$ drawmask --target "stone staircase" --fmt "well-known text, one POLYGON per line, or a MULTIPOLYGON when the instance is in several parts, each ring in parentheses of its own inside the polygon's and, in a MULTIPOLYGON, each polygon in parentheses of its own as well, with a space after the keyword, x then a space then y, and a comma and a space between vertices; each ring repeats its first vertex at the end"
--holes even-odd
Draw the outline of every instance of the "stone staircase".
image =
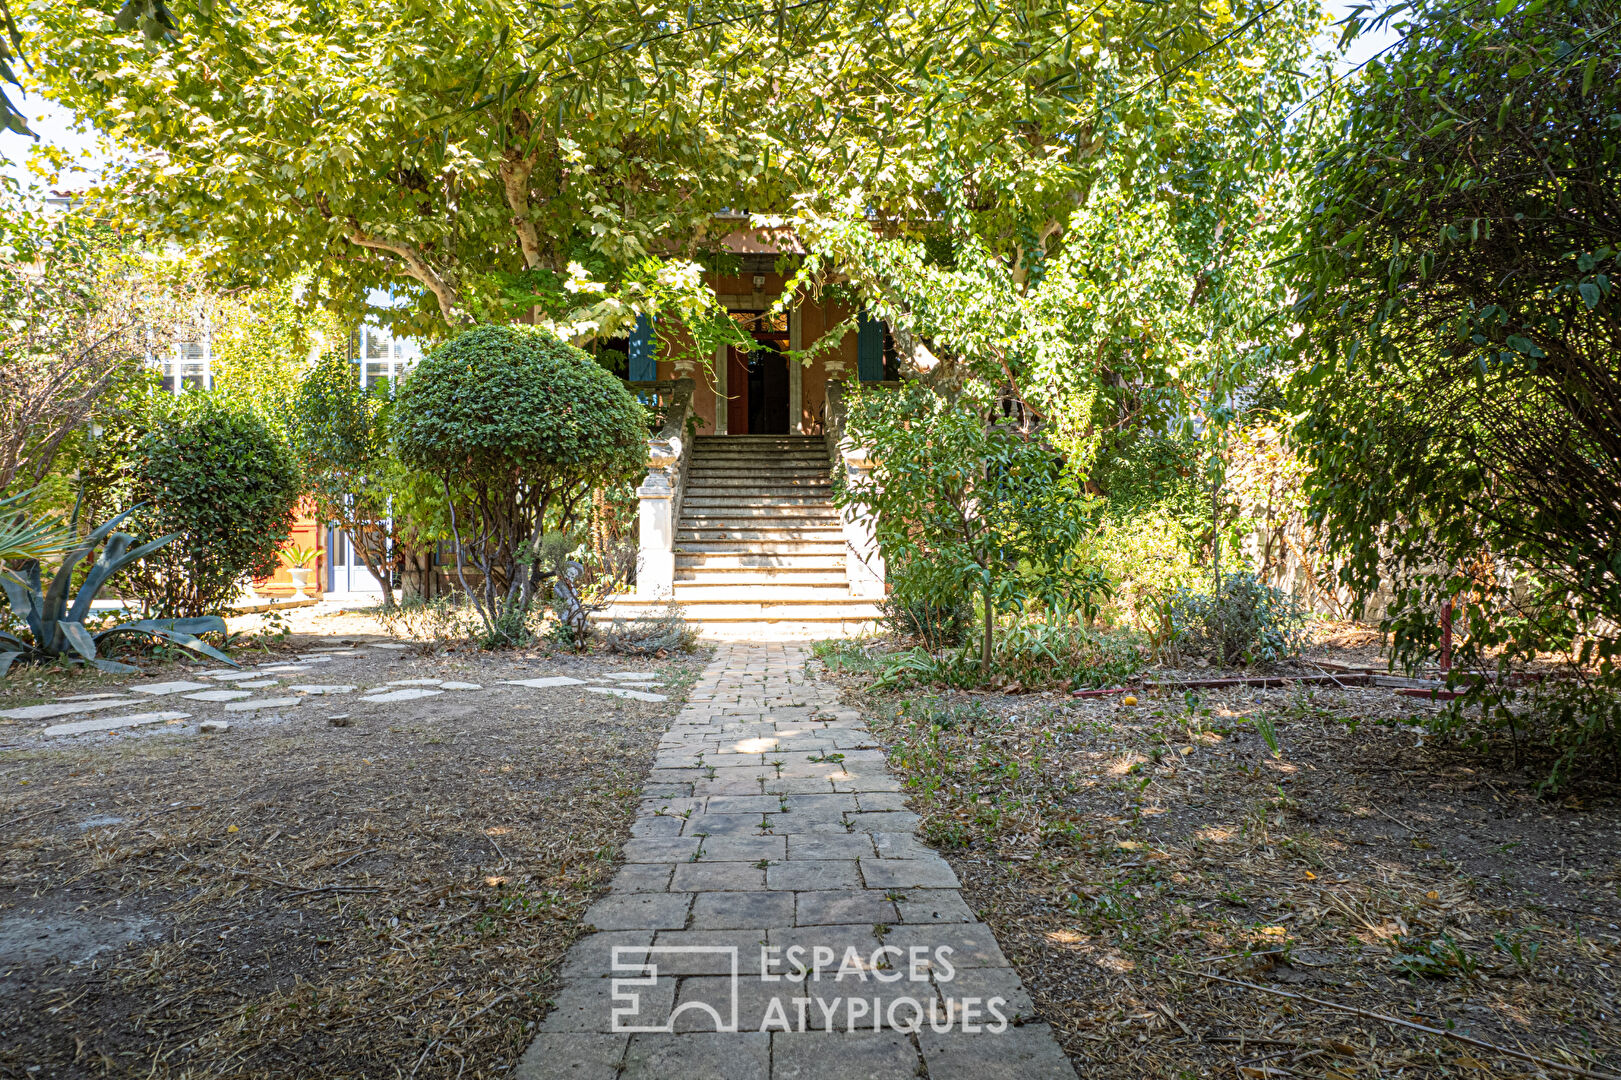
MULTIPOLYGON (((764 636, 770 639, 841 636, 871 629, 880 614, 874 603, 851 596, 846 563, 846 546, 839 515, 833 505, 826 442, 821 436, 699 436, 692 447, 674 539, 674 598, 707 636, 737 638, 764 636)), ((631 616, 663 605, 623 596, 604 614, 631 616)))

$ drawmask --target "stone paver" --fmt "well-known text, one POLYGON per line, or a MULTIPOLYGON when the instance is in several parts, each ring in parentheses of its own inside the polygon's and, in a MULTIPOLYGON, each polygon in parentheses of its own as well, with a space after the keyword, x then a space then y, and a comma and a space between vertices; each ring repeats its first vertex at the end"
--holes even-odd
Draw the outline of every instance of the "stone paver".
POLYGON ((74 735, 107 731, 184 719, 188 718, 190 714, 176 711, 163 711, 132 714, 109 718, 95 719, 62 724, 46 728, 42 734, 48 736, 74 735))
MULTIPOLYGON (((523 1080, 653 1080, 944 1080, 948 1078, 1073 1080, 1075 1073, 991 934, 962 900, 952 867, 914 833, 918 820, 857 711, 840 705, 835 690, 807 678, 807 649, 795 644, 724 643, 663 738, 612 890, 585 913, 590 932, 565 957, 553 1006, 515 1072, 523 1080)), ((512 680, 528 687, 580 685, 576 679, 512 680)), ((625 682, 647 673, 622 672, 625 682)))
POLYGON ((20 720, 39 720, 137 704, 149 704, 148 700, 137 698, 116 697, 111 699, 71 701, 60 703, 29 706, 0 711, 0 718, 20 720))

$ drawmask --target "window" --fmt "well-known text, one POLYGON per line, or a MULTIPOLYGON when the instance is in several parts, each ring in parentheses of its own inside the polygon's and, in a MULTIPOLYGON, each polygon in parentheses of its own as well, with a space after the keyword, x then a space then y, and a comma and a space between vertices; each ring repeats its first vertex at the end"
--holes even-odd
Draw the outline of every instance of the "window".
POLYGON ((161 371, 163 388, 166 393, 179 394, 188 389, 209 389, 212 385, 211 355, 209 338, 205 330, 192 339, 175 341, 156 359, 155 366, 161 371))
POLYGON ((374 326, 361 326, 357 332, 356 349, 357 376, 365 389, 384 394, 421 359, 420 349, 414 340, 395 337, 385 330, 374 326))

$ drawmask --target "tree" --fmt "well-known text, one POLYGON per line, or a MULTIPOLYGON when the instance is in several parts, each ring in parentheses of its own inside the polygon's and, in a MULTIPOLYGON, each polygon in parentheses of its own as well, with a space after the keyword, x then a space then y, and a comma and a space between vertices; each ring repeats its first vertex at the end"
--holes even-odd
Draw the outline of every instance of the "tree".
POLYGON ((854 480, 842 477, 834 497, 840 508, 853 507, 874 519, 875 535, 887 565, 902 569, 914 602, 948 608, 977 591, 982 599, 981 674, 989 677, 996 613, 1024 608, 1031 599, 1057 605, 1068 592, 1071 557, 1081 534, 1083 499, 1073 474, 1067 472, 1059 455, 1034 434, 1002 421, 995 399, 977 385, 952 399, 914 380, 897 389, 866 389, 851 402, 849 430, 869 448, 876 464, 870 475, 854 480))
MULTIPOLYGON (((1292 386, 1293 401, 1306 415, 1295 436, 1312 471, 1306 482, 1312 512, 1343 556, 1342 580, 1365 596, 1388 580, 1396 589, 1388 620, 1401 658, 1414 664, 1436 650, 1438 611, 1462 592, 1470 599, 1469 650, 1483 667, 1543 650, 1587 648, 1605 672, 1621 647, 1613 629, 1621 610, 1621 321, 1613 283, 1621 241, 1621 191, 1614 180, 1621 139, 1621 3, 1534 0, 1523 4, 1418 4, 1401 46, 1351 93, 1347 118, 1318 162, 1301 229, 1297 279, 1308 367, 1292 386)), ((1614 707, 1586 715, 1611 717, 1576 740, 1616 740, 1614 707)))
POLYGON ((310 368, 298 384, 293 405, 293 438, 319 520, 337 524, 350 538, 370 574, 382 584, 385 609, 395 607, 392 583, 392 547, 395 542, 391 481, 401 469, 390 449, 390 400, 360 386, 352 363, 339 353, 327 353, 310 368))
POLYGON ((948 148, 927 165, 943 205, 930 221, 872 224, 869 193, 861 190, 805 201, 790 219, 817 255, 805 275, 837 274, 853 281, 870 313, 888 323, 908 372, 947 390, 971 378, 998 384, 1046 418, 1045 434, 1082 466, 1108 445, 1146 429, 1214 432, 1231 417, 1233 395, 1273 364, 1286 329, 1274 315, 1287 298, 1285 281, 1272 264, 1287 253, 1297 191, 1296 165, 1306 137, 1285 120, 1308 96, 1311 41, 1321 18, 1315 3, 1269 6, 1264 24, 1237 13, 1199 49, 1162 60, 1128 52, 1115 62, 1111 79, 1096 78, 1075 89, 1074 109, 1098 142, 1095 153, 1059 156, 1035 170, 1039 180, 992 196, 974 190, 979 163, 948 148))
POLYGON ((572 529, 589 510, 592 488, 625 481, 646 464, 646 412, 619 382, 585 353, 534 327, 485 325, 460 334, 425 358, 400 386, 394 408, 395 445, 403 464, 439 478, 452 514, 458 574, 492 641, 517 641, 543 576, 539 544, 546 532, 572 529), (464 559, 470 558, 482 579, 477 591, 466 584, 464 559))
POLYGON ((827 211, 830 196, 859 191, 879 221, 937 220, 946 206, 939 161, 962 161, 952 192, 980 235, 1028 271, 1026 232, 1066 219, 1097 158, 1131 158, 1158 138, 1177 102, 1165 92, 1212 56, 1220 61, 1317 10, 1306 0, 1233 3, 1208 11, 1194 0, 1137 6, 1122 14, 1019 0, 990 10, 970 0, 911 7, 838 0, 774 8, 746 0, 648 6, 619 0, 593 5, 434 6, 415 0, 336 6, 311 0, 275 0, 246 7, 219 6, 156 45, 117 25, 111 6, 42 0, 35 6, 42 75, 52 95, 132 148, 115 187, 124 213, 187 245, 206 238, 218 244, 206 257, 235 278, 274 281, 313 267, 334 297, 357 307, 371 287, 400 287, 426 300, 410 330, 443 333, 477 315, 530 304, 563 326, 603 333, 660 303, 650 290, 660 268, 683 267, 738 223, 718 211, 790 212, 800 194, 827 211), (581 296, 568 288, 583 276, 609 288, 581 296))
POLYGON ((196 327, 197 282, 174 262, 141 254, 116 233, 76 213, 46 216, 10 200, 0 204, 0 309, 6 313, 0 336, 0 495, 15 487, 35 488, 47 479, 63 449, 81 441, 108 394, 122 384, 140 382, 144 362, 155 341, 172 341, 196 327))

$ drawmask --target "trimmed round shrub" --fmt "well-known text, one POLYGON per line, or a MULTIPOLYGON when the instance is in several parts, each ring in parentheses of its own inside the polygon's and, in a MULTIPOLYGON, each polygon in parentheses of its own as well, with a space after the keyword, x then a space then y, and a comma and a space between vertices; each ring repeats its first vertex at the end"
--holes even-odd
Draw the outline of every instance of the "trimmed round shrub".
POLYGON ((541 329, 525 326, 482 325, 464 332, 427 356, 404 382, 395 400, 394 431, 398 455, 406 465, 438 476, 455 494, 456 532, 462 563, 452 580, 467 579, 469 594, 484 621, 489 644, 520 643, 527 637, 525 616, 549 575, 536 547, 546 533, 571 531, 590 511, 592 489, 622 484, 646 467, 647 412, 616 378, 583 352, 541 329))
POLYGON ((541 329, 524 326, 481 325, 458 336, 424 359, 401 387, 396 405, 395 430, 399 454, 408 465, 439 475, 504 487, 527 486, 540 501, 567 518, 556 523, 569 526, 583 511, 589 486, 625 479, 646 464, 646 411, 614 376, 583 352, 541 329))
POLYGON ((291 448, 246 406, 216 393, 190 392, 170 402, 162 402, 133 447, 129 468, 129 503, 147 503, 133 518, 131 531, 149 539, 177 532, 179 538, 126 571, 123 582, 154 614, 178 617, 217 613, 234 600, 247 579, 269 576, 279 567, 278 551, 290 535, 301 490, 300 473, 291 448))

